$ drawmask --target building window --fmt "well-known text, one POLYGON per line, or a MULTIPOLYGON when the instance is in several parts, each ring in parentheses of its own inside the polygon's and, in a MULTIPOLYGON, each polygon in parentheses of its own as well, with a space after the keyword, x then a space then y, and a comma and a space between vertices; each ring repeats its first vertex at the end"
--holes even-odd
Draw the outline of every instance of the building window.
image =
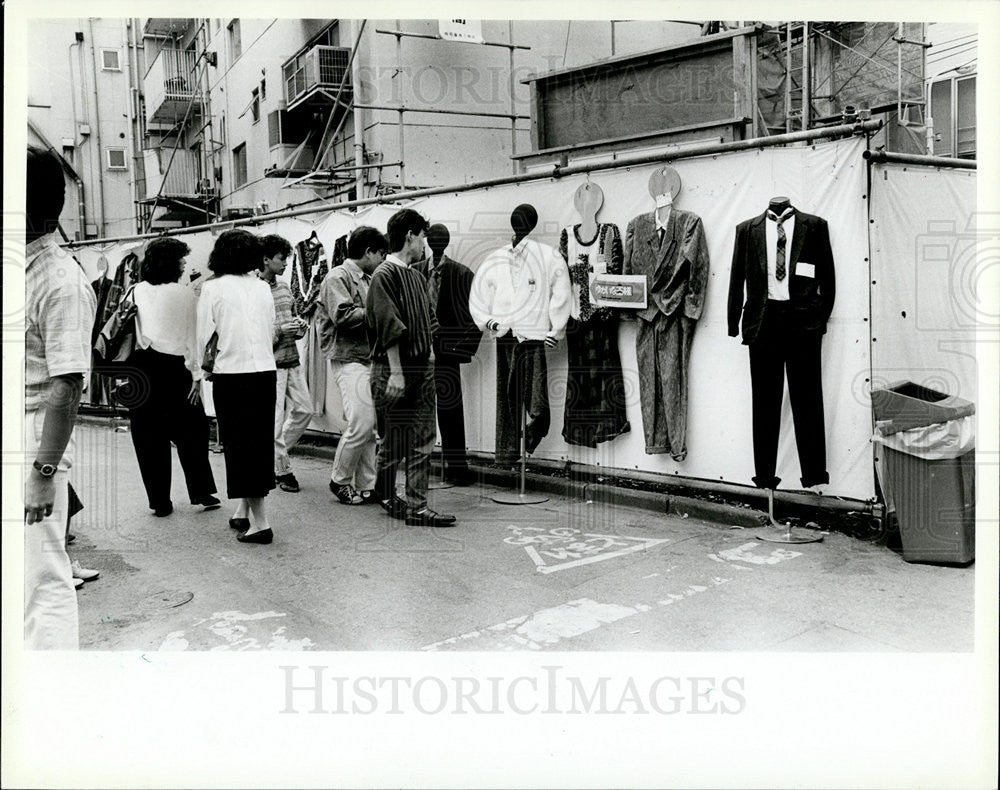
POLYGON ((126 151, 122 148, 109 148, 107 151, 107 168, 110 170, 127 170, 126 157, 126 151))
POLYGON ((252 92, 252 99, 250 109, 253 123, 257 123, 260 119, 260 94, 258 89, 254 89, 252 92))
POLYGON ((259 92, 259 96, 261 101, 266 100, 266 81, 263 77, 260 83, 259 92))
POLYGON ((233 149, 233 176, 235 188, 241 187, 247 183, 247 163, 246 144, 243 143, 233 149))
POLYGON ((115 71, 121 71, 120 56, 119 50, 113 49, 101 49, 102 65, 102 70, 115 71))
POLYGON ((948 78, 932 82, 930 89, 930 110, 934 132, 933 155, 975 159, 977 143, 976 100, 976 76, 948 78))
POLYGON ((229 49, 230 63, 235 62, 240 56, 242 52, 240 21, 239 19, 233 19, 228 26, 229 49))

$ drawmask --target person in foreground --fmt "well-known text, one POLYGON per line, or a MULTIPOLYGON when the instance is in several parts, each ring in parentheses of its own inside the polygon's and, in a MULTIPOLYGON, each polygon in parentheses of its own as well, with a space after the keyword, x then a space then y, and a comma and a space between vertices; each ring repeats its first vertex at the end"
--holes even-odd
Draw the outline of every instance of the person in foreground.
POLYGON ((366 300, 366 313, 373 353, 371 388, 382 443, 378 451, 376 493, 389 515, 406 520, 407 525, 449 527, 455 525, 456 517, 436 513, 428 507, 427 498, 430 456, 436 436, 435 423, 436 402, 432 343, 436 328, 436 320, 431 312, 424 275, 409 265, 423 256, 428 221, 414 210, 404 208, 389 219, 387 231, 390 253, 373 273, 366 300), (400 500, 395 493, 396 468, 406 458, 406 502, 400 500))
POLYGON ((25 372, 24 435, 25 491, 24 637, 26 649, 78 650, 78 610, 71 564, 65 548, 65 533, 68 516, 68 473, 73 461, 73 431, 82 390, 91 365, 91 334, 96 312, 96 297, 81 266, 58 248, 52 236, 64 204, 65 184, 61 164, 52 153, 30 146, 27 150, 25 261, 25 372))
POLYGON ((269 286, 255 274, 262 264, 263 253, 260 241, 248 231, 234 229, 220 234, 210 255, 209 266, 215 276, 204 283, 198 303, 198 349, 217 349, 212 368, 213 397, 224 454, 228 497, 239 501, 230 523, 241 542, 267 544, 274 539, 265 508, 265 498, 275 485, 273 431, 276 395, 276 368, 273 351, 275 309, 269 286))
POLYGON ((136 306, 136 348, 129 361, 143 381, 135 390, 141 394, 129 409, 130 431, 149 505, 157 517, 171 514, 171 441, 176 446, 191 503, 209 510, 218 508, 221 502, 215 497, 216 487, 208 456, 209 429, 201 398, 202 373, 196 338, 196 297, 192 290, 179 282, 190 247, 178 239, 160 238, 149 243, 141 264, 141 280, 134 288, 132 298, 136 306))

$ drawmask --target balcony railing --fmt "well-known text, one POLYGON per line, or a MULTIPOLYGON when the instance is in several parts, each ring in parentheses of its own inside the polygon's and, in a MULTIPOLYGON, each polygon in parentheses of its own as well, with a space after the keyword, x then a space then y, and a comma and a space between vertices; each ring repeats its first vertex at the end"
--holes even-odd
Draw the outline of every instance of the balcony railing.
POLYGON ((144 77, 144 87, 147 119, 149 123, 177 122, 183 119, 189 103, 192 105, 187 117, 192 118, 201 111, 201 93, 196 80, 196 53, 190 50, 162 49, 153 61, 144 77))
POLYGON ((178 149, 175 154, 171 148, 156 148, 143 150, 143 158, 146 181, 145 189, 146 197, 153 197, 159 194, 163 197, 194 197, 198 195, 198 187, 201 176, 201 165, 197 153, 186 149, 178 149), (165 172, 170 161, 173 152, 173 159, 169 172, 165 172))

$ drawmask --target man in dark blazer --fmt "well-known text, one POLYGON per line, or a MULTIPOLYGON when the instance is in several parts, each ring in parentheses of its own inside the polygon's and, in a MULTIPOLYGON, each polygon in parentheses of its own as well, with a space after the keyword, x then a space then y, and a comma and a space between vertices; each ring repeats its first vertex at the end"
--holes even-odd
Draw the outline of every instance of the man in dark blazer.
POLYGON ((728 331, 733 338, 739 334, 741 313, 743 342, 749 348, 751 374, 755 471, 754 483, 763 488, 776 488, 780 481, 775 475, 781 409, 786 370, 803 486, 808 488, 830 482, 826 466, 821 363, 821 344, 835 299, 835 270, 827 222, 822 218, 796 210, 786 198, 775 198, 764 213, 737 225, 728 300, 728 331))
POLYGON ((441 437, 445 481, 460 485, 466 485, 473 481, 468 465, 460 366, 471 361, 478 349, 483 332, 475 325, 469 310, 469 299, 473 278, 471 270, 443 254, 450 241, 450 233, 443 224, 433 224, 426 237, 433 256, 431 261, 424 260, 413 265, 427 278, 432 308, 436 313, 439 328, 434 340, 435 376, 438 424, 441 437))
POLYGON ((688 366, 695 325, 702 313, 709 272, 709 255, 701 218, 691 212, 670 207, 664 222, 655 211, 638 215, 629 222, 625 236, 623 274, 646 275, 648 294, 647 308, 637 311, 639 321, 636 342, 641 408, 647 454, 670 453, 678 463, 687 456, 686 425, 688 390, 688 366))

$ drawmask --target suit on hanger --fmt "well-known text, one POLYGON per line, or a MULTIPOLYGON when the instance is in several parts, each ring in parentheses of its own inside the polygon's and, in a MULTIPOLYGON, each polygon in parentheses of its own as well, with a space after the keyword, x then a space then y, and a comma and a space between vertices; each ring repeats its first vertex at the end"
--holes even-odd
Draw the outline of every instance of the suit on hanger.
POLYGON ((686 457, 686 423, 688 388, 688 366, 695 325, 702 313, 709 272, 709 255, 701 218, 690 212, 671 207, 661 240, 654 212, 642 214, 631 220, 627 228, 624 249, 624 274, 645 274, 649 298, 647 308, 637 311, 639 322, 636 342, 641 406, 647 454, 669 453, 679 462, 686 457))
POLYGON ((438 426, 441 434, 442 452, 446 476, 450 473, 465 474, 468 470, 464 411, 460 365, 470 362, 477 351, 482 337, 482 332, 473 320, 469 308, 469 300, 474 276, 470 269, 445 255, 437 264, 435 275, 428 259, 412 265, 426 277, 430 289, 432 276, 438 277, 436 312, 438 330, 434 338, 435 374, 438 426))
POLYGON ((754 482, 761 488, 775 488, 781 481, 775 475, 781 409, 786 371, 803 487, 830 482, 826 466, 821 361, 821 344, 835 299, 835 272, 827 222, 820 217, 795 210, 793 216, 791 248, 786 259, 787 293, 771 293, 775 253, 768 248, 768 211, 737 225, 731 271, 728 306, 728 332, 733 338, 739 334, 742 314, 742 339, 749 349, 753 403, 753 423, 755 470, 754 482))

